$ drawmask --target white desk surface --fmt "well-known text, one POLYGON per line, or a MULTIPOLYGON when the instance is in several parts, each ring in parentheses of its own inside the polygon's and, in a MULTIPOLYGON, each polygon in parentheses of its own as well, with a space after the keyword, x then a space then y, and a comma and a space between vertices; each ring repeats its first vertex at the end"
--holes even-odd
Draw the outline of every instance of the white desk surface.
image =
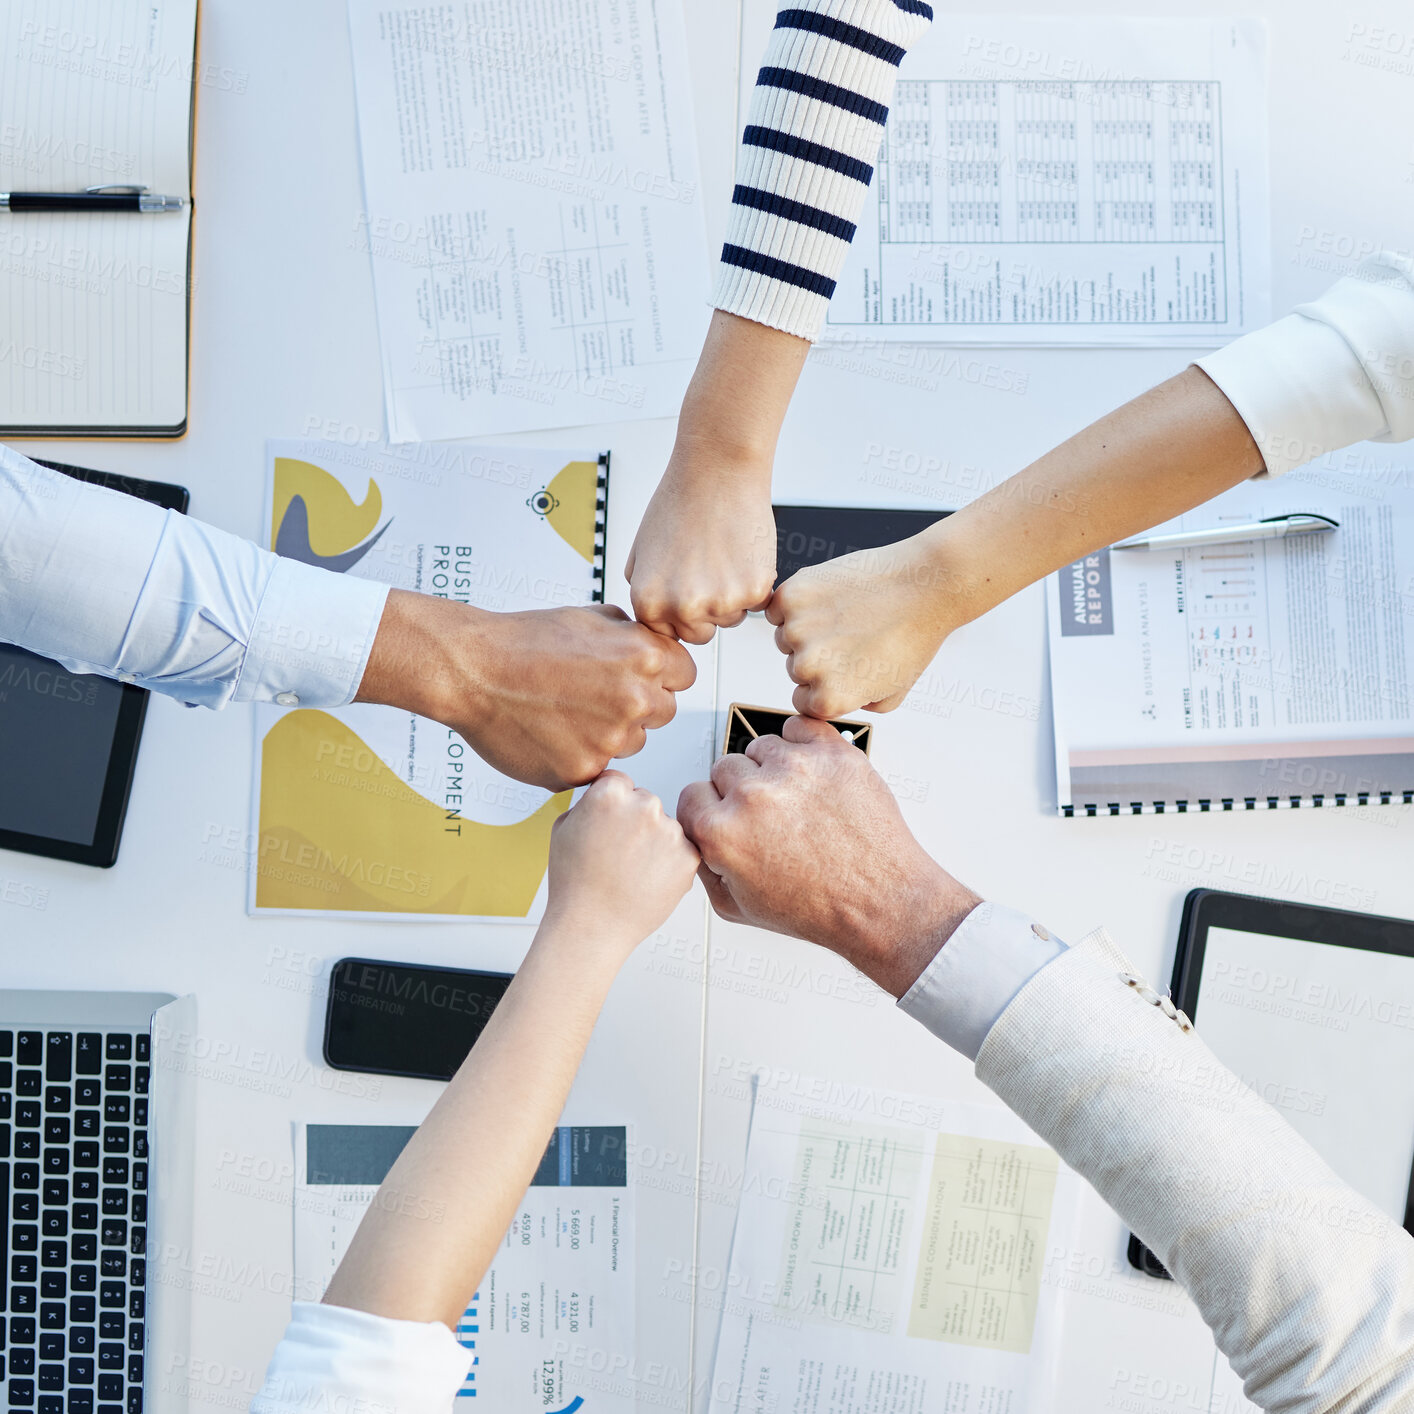
MULTIPOLYGON (((199 995, 196 1236, 183 1261, 193 1285, 193 1408, 244 1408, 287 1316, 291 1268, 290 1123, 297 1119, 393 1122, 426 1110, 435 1086, 343 1076, 321 1067, 319 1040, 328 963, 349 953, 484 967, 514 964, 527 942, 525 928, 253 920, 243 911, 253 730, 246 710, 212 714, 153 699, 119 864, 111 873, 0 853, 0 936, 7 985, 162 989, 199 995)), ((187 484, 194 515, 243 534, 257 533, 266 437, 378 438, 383 414, 370 270, 360 237, 362 205, 346 20, 342 0, 205 0, 202 10, 191 433, 177 445, 27 444, 32 451, 187 484)), ((1191 886, 1230 887, 1414 916, 1409 808, 1062 822, 1042 807, 1053 793, 1040 590, 1029 591, 953 638, 905 709, 879 723, 874 754, 926 846, 978 891, 1036 912, 1069 941, 1104 921, 1142 972, 1166 980, 1183 895, 1191 886)), ((967 1067, 829 958, 789 939, 711 924, 698 890, 625 972, 593 1044, 571 1110, 579 1119, 633 1118, 640 1147, 639 1367, 645 1402, 683 1408, 689 1367, 699 1407, 708 1377, 753 1069, 826 1076, 948 1097, 986 1097, 967 1067)), ((778 497, 878 504, 951 504, 1012 469, 1188 361, 1181 351, 1075 352, 995 348, 925 376, 926 388, 890 385, 875 354, 856 352, 857 369, 813 359, 787 426, 776 470, 778 497), (1025 375, 1024 394, 987 387, 987 363, 1025 375), (931 465, 923 474, 889 470, 896 457, 931 465)), ((1408 249, 1414 170, 1414 33, 1401 0, 1251 0, 1270 23, 1274 310, 1283 312, 1354 266, 1349 254, 1366 242, 1408 249)), ((1073 1293, 1056 1410, 1196 1408, 1206 1396, 1206 1342, 1180 1293, 1127 1272, 1121 1225, 1091 1195, 1077 1249, 1051 1254, 1050 1276, 1073 1293)), ((701 677, 675 722, 628 769, 669 800, 708 764, 714 701, 786 701, 789 684, 759 619, 699 654, 701 677)), ((736 142, 736 9, 720 0, 687 0, 710 246, 720 242, 736 142)), ((627 602, 619 568, 672 441, 671 422, 597 429, 587 440, 612 446, 611 597, 627 602)), ((1089 0, 1085 10, 1130 15, 1237 12, 1211 0, 1181 6, 1089 0)), ((545 445, 583 445, 584 432, 534 438, 545 445)), ((1064 14, 1052 0, 1003 9, 1064 14)), ((1396 448, 1377 453, 1381 465, 1414 455, 1396 448)))

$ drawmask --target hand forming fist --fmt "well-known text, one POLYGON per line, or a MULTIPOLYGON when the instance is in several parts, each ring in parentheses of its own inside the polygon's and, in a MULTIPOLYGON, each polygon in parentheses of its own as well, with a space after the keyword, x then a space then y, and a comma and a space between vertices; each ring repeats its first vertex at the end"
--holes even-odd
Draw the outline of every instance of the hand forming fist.
POLYGON ((392 591, 359 694, 359 700, 398 704, 452 727, 491 765, 518 780, 556 790, 594 780, 613 758, 630 756, 643 748, 647 730, 667 724, 676 713, 675 693, 693 685, 697 667, 683 646, 636 624, 613 605, 496 614, 437 597, 392 591))
POLYGON ((716 761, 709 781, 692 784, 681 793, 677 814, 685 834, 702 854, 701 876, 717 912, 723 917, 803 938, 834 950, 897 997, 908 989, 941 945, 980 899, 953 879, 929 857, 908 830, 892 794, 861 751, 823 723, 799 716, 786 723, 783 738, 764 736, 751 742, 745 755, 730 754, 716 761))
POLYGON ((896 545, 852 553, 799 571, 779 585, 766 608, 766 618, 777 626, 774 640, 787 658, 787 673, 798 686, 792 698, 796 711, 820 718, 841 717, 862 707, 885 713, 898 707, 960 619, 950 596, 947 572, 924 533, 896 545))
POLYGON ((549 859, 546 919, 570 924, 573 935, 589 946, 609 946, 625 957, 639 942, 662 925, 690 887, 701 859, 677 822, 665 814, 657 797, 614 769, 600 775, 571 810, 554 822, 549 859))

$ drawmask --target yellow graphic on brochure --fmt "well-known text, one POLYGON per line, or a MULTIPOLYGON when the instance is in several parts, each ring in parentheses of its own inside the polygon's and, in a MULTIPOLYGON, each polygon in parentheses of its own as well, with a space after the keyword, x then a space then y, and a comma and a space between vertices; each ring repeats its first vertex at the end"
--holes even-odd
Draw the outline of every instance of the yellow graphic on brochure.
POLYGON ((557 793, 525 820, 499 827, 461 818, 449 831, 447 810, 408 787, 347 725, 322 710, 296 710, 281 717, 262 740, 256 902, 259 907, 372 912, 526 916, 544 875, 552 825, 570 804, 572 791, 557 793))
POLYGON ((938 1134, 928 1188, 920 1254, 907 1333, 913 1337, 1022 1354, 1031 1349, 1058 1168, 1057 1155, 1049 1148, 950 1134, 938 1134))
POLYGON ((597 462, 575 461, 565 465, 540 493, 531 499, 532 508, 542 515, 560 537, 587 561, 593 562, 595 549, 596 511, 600 472, 597 462))

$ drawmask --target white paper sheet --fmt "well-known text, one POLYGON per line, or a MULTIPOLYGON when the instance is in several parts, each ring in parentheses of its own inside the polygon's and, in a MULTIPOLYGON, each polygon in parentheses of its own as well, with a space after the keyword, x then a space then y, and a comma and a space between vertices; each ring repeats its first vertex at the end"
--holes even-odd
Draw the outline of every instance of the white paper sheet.
MULTIPOLYGON (((791 1097, 757 1091, 712 1386, 712 1414, 739 1414, 739 1410, 792 1410, 796 1414, 1023 1414, 1050 1398, 1061 1317, 1059 1289, 1042 1279, 1047 1251, 1069 1241, 1079 1186, 1057 1157, 1008 1112, 997 1108, 879 1095, 853 1085, 839 1088, 839 1103, 790 1104, 791 1097)), ((829 1095, 824 1083, 809 1093, 829 1095)))
POLYGON ((680 0, 480 0, 458 7, 419 0, 349 0, 366 205, 365 237, 373 260, 390 441, 445 439, 676 414, 705 327, 708 271, 680 0))
POLYGON ((1334 533, 1158 552, 1104 550, 1050 577, 1047 587, 1059 802, 1062 807, 1115 799, 1123 808, 1162 800, 1279 799, 1369 795, 1414 788, 1414 493, 1407 473, 1399 484, 1312 467, 1281 479, 1250 481, 1149 533, 1204 529, 1296 512, 1322 513, 1341 522, 1334 533))
MULTIPOLYGON (((1270 259, 1267 217, 1265 37, 1258 20, 1041 19, 939 14, 929 32, 904 61, 870 194, 826 324, 827 337, 982 343, 1212 346, 1269 321, 1270 259)), ((742 66, 748 88, 755 69, 742 66)))
MULTIPOLYGON (((635 1191, 628 1179, 625 1126, 561 1126, 536 1181, 525 1193, 490 1268, 455 1333, 468 1352, 468 1375, 453 1405, 459 1410, 524 1408, 529 1398, 535 1408, 568 1414, 588 1398, 605 1414, 630 1414, 634 1408, 633 1383, 605 1376, 632 1367, 635 1337, 635 1191), (586 1173, 598 1163, 606 1172, 586 1173)), ((295 1133, 295 1287, 300 1299, 319 1300, 381 1183, 385 1157, 399 1149, 410 1131, 390 1126, 298 1126, 295 1133), (344 1182, 351 1173, 374 1181, 344 1182)), ((429 1206, 424 1216, 434 1224, 444 1215, 429 1206)))

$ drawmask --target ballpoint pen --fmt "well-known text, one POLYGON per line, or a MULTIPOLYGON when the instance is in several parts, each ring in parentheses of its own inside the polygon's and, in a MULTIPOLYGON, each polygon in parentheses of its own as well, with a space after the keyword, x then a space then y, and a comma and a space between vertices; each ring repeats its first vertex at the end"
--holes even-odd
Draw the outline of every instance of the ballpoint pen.
POLYGON ((1111 546, 1115 550, 1132 550, 1137 549, 1160 550, 1261 540, 1333 531, 1339 527, 1338 521, 1316 513, 1296 513, 1265 518, 1261 522, 1217 527, 1206 530, 1180 532, 1121 542, 1111 546))
POLYGON ((186 204, 186 198, 153 194, 144 186, 114 184, 88 187, 78 192, 0 192, 0 209, 15 212, 84 212, 93 213, 116 212, 151 213, 180 211, 186 204))

